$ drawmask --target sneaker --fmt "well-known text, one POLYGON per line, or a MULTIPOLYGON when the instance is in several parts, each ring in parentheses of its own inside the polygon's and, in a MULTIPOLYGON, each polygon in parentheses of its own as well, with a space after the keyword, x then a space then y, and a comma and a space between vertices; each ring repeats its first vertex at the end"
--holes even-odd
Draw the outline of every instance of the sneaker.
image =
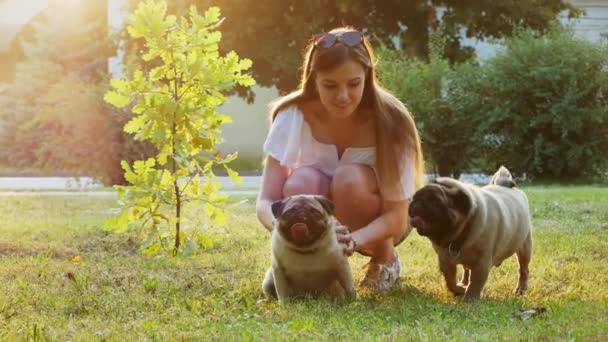
POLYGON ((401 271, 401 267, 398 255, 395 252, 395 260, 386 264, 382 264, 372 261, 365 265, 367 269, 366 273, 363 279, 359 284, 360 287, 378 293, 382 293, 387 291, 395 285, 399 279, 401 271))

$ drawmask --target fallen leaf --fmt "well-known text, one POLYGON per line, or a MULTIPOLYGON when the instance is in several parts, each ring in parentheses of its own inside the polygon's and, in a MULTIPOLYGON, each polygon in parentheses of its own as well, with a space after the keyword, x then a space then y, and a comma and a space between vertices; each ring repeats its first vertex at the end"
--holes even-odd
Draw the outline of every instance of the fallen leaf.
POLYGON ((79 255, 74 256, 71 260, 70 258, 70 261, 71 263, 78 264, 82 263, 82 257, 79 255))
POLYGON ((538 315, 542 315, 546 312, 546 308, 544 307, 540 307, 536 308, 531 308, 533 309, 519 311, 514 314, 517 317, 523 320, 527 320, 532 318, 538 315))

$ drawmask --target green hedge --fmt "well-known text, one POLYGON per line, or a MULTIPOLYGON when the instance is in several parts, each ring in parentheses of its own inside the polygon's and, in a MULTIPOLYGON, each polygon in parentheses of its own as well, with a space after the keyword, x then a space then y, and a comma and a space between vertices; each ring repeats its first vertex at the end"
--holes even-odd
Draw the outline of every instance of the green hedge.
POLYGON ((576 36, 571 28, 555 25, 543 35, 530 30, 519 30, 511 39, 504 41, 504 48, 493 58, 481 64, 470 62, 454 66, 441 57, 441 38, 434 39, 437 47, 428 62, 403 58, 396 52, 380 48, 381 76, 385 84, 403 100, 414 114, 423 139, 423 146, 428 160, 440 174, 458 173, 461 169, 482 167, 491 172, 499 164, 505 164, 516 173, 524 173, 532 177, 566 179, 596 176, 608 167, 605 156, 608 145, 608 48, 606 42, 594 43, 576 36))

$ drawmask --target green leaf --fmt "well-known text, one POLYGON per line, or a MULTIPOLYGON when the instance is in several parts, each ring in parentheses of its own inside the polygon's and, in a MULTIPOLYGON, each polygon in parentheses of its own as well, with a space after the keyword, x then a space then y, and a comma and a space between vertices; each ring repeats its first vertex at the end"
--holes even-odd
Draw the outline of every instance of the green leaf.
POLYGON ((254 78, 250 76, 246 75, 237 78, 237 83, 243 86, 248 87, 254 86, 256 83, 254 78))
POLYGON ((207 203, 205 203, 203 207, 203 210, 206 216, 211 217, 212 217, 215 211, 215 207, 211 204, 207 203))
POLYGON ((143 248, 143 254, 147 256, 154 256, 159 254, 162 250, 162 243, 159 241, 154 241, 154 242, 143 248))
POLYGON ((239 69, 241 70, 245 70, 251 68, 252 64, 253 64, 251 60, 246 58, 245 59, 241 59, 238 65, 239 69))
POLYGON ((166 71, 167 71, 165 66, 158 66, 160 67, 153 68, 150 72, 150 80, 153 81, 157 81, 165 77, 166 77, 166 71))
POLYGON ((129 183, 134 184, 137 182, 137 177, 135 173, 132 170, 130 166, 127 161, 122 160, 121 162, 121 166, 125 172, 124 175, 125 178, 129 183))
POLYGON ((108 103, 113 105, 118 108, 122 108, 128 105, 130 101, 130 97, 121 93, 114 91, 109 90, 104 96, 104 100, 108 103))
POLYGON ((145 163, 145 164, 147 168, 151 168, 155 166, 156 164, 156 160, 153 158, 148 158, 145 163))
POLYGON ((104 222, 103 226, 103 230, 107 231, 111 231, 117 233, 122 233, 127 231, 129 226, 129 212, 126 210, 115 216, 114 216, 104 222))
POLYGON ((243 178, 235 171, 230 168, 226 165, 224 163, 224 168, 227 172, 231 180, 237 185, 238 185, 242 184, 243 178))
POLYGON ((205 25, 210 25, 216 23, 219 19, 221 14, 220 9, 219 7, 213 6, 215 7, 211 7, 204 13, 204 17, 205 25))
POLYGON ((168 153, 164 152, 159 152, 159 153, 157 156, 157 160, 159 165, 162 166, 166 165, 167 161, 168 153))
POLYGON ((213 142, 212 140, 208 138, 198 137, 194 137, 191 142, 192 146, 196 148, 199 148, 203 150, 208 151, 213 147, 213 142))
POLYGON ((215 213, 214 221, 219 225, 221 226, 225 226, 227 222, 226 216, 224 212, 220 210, 216 210, 215 213))
POLYGON ((110 83, 112 88, 114 88, 117 92, 125 94, 129 92, 129 81, 128 81, 124 79, 111 79, 110 83))
POLYGON ((132 118, 124 127, 124 132, 132 134, 138 132, 144 126, 146 122, 146 118, 142 115, 132 118))
POLYGON ((168 170, 163 170, 162 175, 160 182, 160 186, 165 189, 169 189, 172 188, 173 184, 173 178, 171 174, 168 170))
POLYGON ((196 241, 199 246, 204 249, 210 249, 214 247, 214 243, 212 239, 207 236, 203 235, 199 235, 198 237, 197 235, 196 241))

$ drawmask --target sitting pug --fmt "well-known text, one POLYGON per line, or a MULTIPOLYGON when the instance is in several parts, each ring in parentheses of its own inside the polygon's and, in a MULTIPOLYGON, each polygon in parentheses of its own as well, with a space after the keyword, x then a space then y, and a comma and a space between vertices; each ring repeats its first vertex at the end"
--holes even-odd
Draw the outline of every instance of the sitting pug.
POLYGON ((507 258, 516 253, 519 265, 519 278, 515 293, 522 294, 528 289, 528 266, 532 253, 531 222, 527 197, 521 190, 517 189, 509 171, 502 166, 496 173, 488 185, 481 187, 463 183, 452 178, 438 178, 415 193, 409 208, 410 223, 417 229, 419 234, 430 239, 438 256, 440 269, 444 276, 449 290, 456 295, 464 295, 463 299, 467 301, 479 299, 492 266, 498 266, 507 258), (456 267, 460 263, 465 269, 461 284, 456 284, 456 267))
POLYGON ((314 297, 325 295, 331 297, 343 297, 356 298, 356 292, 353 279, 347 257, 343 253, 343 247, 338 243, 336 235, 336 221, 333 215, 334 211, 334 204, 325 197, 316 195, 295 195, 273 203, 272 208, 275 219, 273 230, 271 234, 271 268, 267 271, 263 284, 264 291, 267 296, 277 298, 280 302, 290 298, 310 295, 314 297))

